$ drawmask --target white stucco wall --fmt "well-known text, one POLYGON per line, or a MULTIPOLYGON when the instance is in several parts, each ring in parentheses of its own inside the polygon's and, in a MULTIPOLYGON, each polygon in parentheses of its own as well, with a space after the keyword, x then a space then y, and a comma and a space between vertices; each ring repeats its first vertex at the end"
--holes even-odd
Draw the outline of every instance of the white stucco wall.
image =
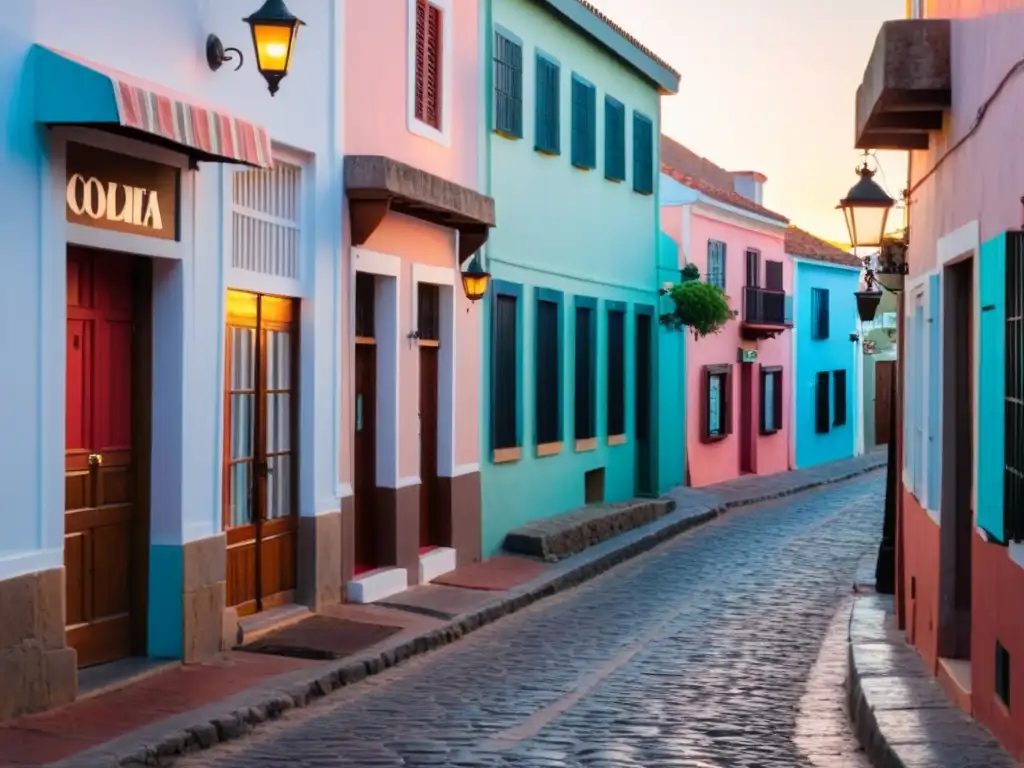
MULTIPOLYGON (((292 148, 305 163, 303 267, 297 292, 303 295, 300 440, 301 464, 300 514, 309 515, 337 509, 339 421, 335 394, 340 376, 338 268, 342 221, 342 150, 341 57, 335 42, 343 39, 344 0, 288 0, 288 7, 306 22, 298 37, 290 73, 273 99, 256 68, 249 29, 240 19, 259 8, 260 0, 6 0, 0 22, 0 108, 6 132, 0 148, 0 241, 5 245, 0 284, 0 354, 4 376, 0 391, 0 433, 6 437, 0 452, 0 578, 61 565, 63 558, 65 305, 64 266, 66 240, 62 188, 54 196, 52 182, 62 180, 63 168, 51 164, 55 134, 34 123, 30 72, 24 64, 34 42, 124 71, 265 126, 276 143, 292 148), (235 73, 230 63, 214 74, 205 63, 205 40, 211 31, 246 54, 243 68, 235 73)), ((228 193, 233 166, 203 163, 197 172, 184 172, 183 203, 192 195, 195 207, 183 207, 183 241, 171 260, 161 261, 156 269, 154 323, 160 326, 154 364, 159 397, 155 397, 152 510, 152 544, 178 544, 220 532, 224 298, 228 272, 222 259, 230 250, 228 193)), ((271 289, 273 285, 254 283, 243 287, 271 289)))

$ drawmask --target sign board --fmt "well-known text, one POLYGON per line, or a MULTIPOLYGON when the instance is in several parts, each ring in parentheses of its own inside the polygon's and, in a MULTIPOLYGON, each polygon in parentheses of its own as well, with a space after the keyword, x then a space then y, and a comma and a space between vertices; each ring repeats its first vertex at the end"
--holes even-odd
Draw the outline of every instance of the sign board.
POLYGON ((739 362, 744 363, 752 363, 757 361, 758 355, 758 351, 755 349, 741 349, 739 351, 739 362))
POLYGON ((179 239, 179 193, 180 169, 173 167, 80 144, 68 143, 66 157, 66 218, 67 222, 96 228, 169 240, 179 239))

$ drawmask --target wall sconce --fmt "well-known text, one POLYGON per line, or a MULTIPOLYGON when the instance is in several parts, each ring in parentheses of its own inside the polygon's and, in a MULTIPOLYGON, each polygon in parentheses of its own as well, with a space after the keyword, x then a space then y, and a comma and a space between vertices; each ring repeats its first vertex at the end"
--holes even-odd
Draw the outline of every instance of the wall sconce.
POLYGON ((467 269, 461 273, 461 279, 465 294, 469 301, 474 303, 484 297, 486 293, 491 275, 480 267, 477 256, 474 257, 467 269))
MULTIPOLYGON (((266 0, 261 8, 242 20, 250 26, 257 60, 257 68, 268 84, 269 91, 273 97, 279 89, 279 83, 288 73, 298 28, 305 23, 289 11, 282 0, 266 0)), ((235 71, 241 68, 244 58, 240 50, 234 47, 225 47, 218 36, 211 34, 207 40, 206 53, 208 65, 215 72, 226 62, 238 61, 235 71)))

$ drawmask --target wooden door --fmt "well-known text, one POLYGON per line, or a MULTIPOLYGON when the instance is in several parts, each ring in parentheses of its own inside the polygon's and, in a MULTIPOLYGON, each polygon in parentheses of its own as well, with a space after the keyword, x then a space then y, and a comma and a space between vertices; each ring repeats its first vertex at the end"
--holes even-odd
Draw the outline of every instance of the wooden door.
POLYGON ((296 582, 297 513, 297 378, 298 366, 297 309, 295 300, 228 290, 228 313, 226 353, 224 520, 228 548, 227 601, 243 616, 293 601, 296 582))
POLYGON ((441 545, 438 512, 437 444, 438 434, 438 347, 436 343, 420 342, 420 470, 421 483, 420 494, 420 549, 441 545))
POLYGON ((651 316, 637 313, 636 318, 635 353, 635 390, 634 394, 635 430, 635 454, 636 492, 638 496, 649 496, 655 493, 653 475, 653 453, 651 443, 652 398, 654 394, 652 383, 652 356, 651 352, 652 338, 651 316))
POLYGON ((67 271, 65 526, 66 610, 67 645, 76 649, 80 668, 126 657, 145 643, 144 633, 147 580, 144 572, 147 531, 145 493, 139 491, 140 480, 145 481, 146 446, 140 445, 140 424, 149 419, 134 360, 140 357, 135 334, 137 304, 141 303, 133 284, 145 261, 137 257, 68 248, 67 271))
POLYGON ((740 473, 752 473, 756 472, 755 461, 755 407, 754 400, 755 392, 753 370, 753 363, 741 363, 740 400, 740 416, 739 467, 740 473))
POLYGON ((355 430, 353 484, 354 506, 355 569, 357 574, 371 569, 377 566, 375 501, 376 487, 376 347, 371 337, 357 339, 355 355, 355 397, 354 412, 355 430))
POLYGON ((874 438, 876 446, 884 445, 888 443, 890 431, 891 402, 893 394, 893 378, 895 370, 895 361, 876 361, 875 366, 875 401, 874 406, 875 434, 874 438))

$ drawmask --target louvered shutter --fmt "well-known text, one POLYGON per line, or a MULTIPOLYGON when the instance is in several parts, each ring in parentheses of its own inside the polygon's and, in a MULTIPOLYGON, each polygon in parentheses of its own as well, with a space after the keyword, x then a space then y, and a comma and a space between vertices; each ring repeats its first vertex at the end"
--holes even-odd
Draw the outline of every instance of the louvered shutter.
POLYGON ((781 261, 765 260, 765 278, 766 288, 769 290, 779 291, 783 290, 783 265, 781 261))
POLYGON ((554 443, 561 441, 560 384, 560 369, 561 359, 559 347, 560 330, 559 325, 560 304, 552 301, 539 300, 537 304, 535 377, 536 393, 536 444, 554 443))
POLYGON ((494 130, 511 138, 521 138, 523 132, 522 119, 522 48, 519 43, 506 37, 499 32, 494 33, 494 130))
POLYGON ((572 135, 571 162, 578 167, 588 169, 594 168, 596 164, 596 92, 592 86, 574 76, 572 82, 572 122, 571 131, 572 135))
POLYGON ((442 56, 443 13, 440 8, 427 0, 417 0, 416 34, 415 101, 415 115, 417 119, 439 130, 441 125, 442 56))
POLYGON ((558 65, 539 54, 536 58, 536 78, 535 149, 544 153, 554 155, 560 154, 560 69, 558 65))
POLYGON ((641 194, 653 194, 653 124, 651 120, 638 112, 634 112, 633 127, 633 190, 641 194))
POLYGON ((625 178, 625 108, 622 103, 607 95, 605 102, 605 177, 610 180, 622 182, 625 178))

